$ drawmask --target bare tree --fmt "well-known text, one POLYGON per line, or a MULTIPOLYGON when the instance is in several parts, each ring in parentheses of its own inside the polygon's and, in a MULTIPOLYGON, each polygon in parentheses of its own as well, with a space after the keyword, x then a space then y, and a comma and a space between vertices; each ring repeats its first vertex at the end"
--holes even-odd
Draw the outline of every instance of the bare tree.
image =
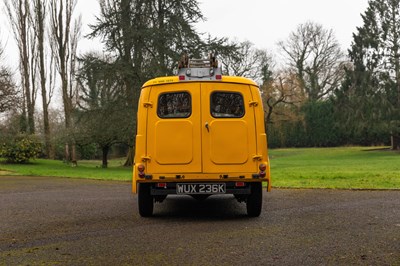
POLYGON ((262 70, 264 66, 272 61, 271 57, 266 50, 256 49, 252 43, 247 41, 236 43, 234 42, 230 45, 234 45, 238 48, 235 51, 221 57, 222 67, 225 74, 233 76, 242 76, 250 78, 260 83, 263 79, 262 70))
POLYGON ((344 54, 341 50, 340 46, 334 35, 334 31, 325 29, 319 24, 311 22, 299 25, 296 31, 292 32, 286 41, 282 41, 278 43, 286 58, 290 69, 296 73, 302 89, 309 100, 318 100, 329 94, 333 90, 339 86, 344 76, 344 70, 342 66, 344 59, 344 54))
POLYGON ((32 42, 34 42, 31 16, 30 1, 26 0, 7 0, 5 3, 6 10, 8 15, 9 21, 12 27, 15 39, 17 43, 19 51, 20 61, 21 82, 24 90, 23 112, 23 116, 27 115, 28 121, 27 126, 23 130, 33 134, 35 133, 35 123, 34 118, 36 95, 36 91, 32 81, 34 80, 31 76, 35 73, 35 69, 32 63, 36 61, 32 42))
POLYGON ((53 74, 51 70, 54 68, 53 64, 53 60, 52 56, 48 62, 47 53, 45 40, 46 24, 46 19, 48 8, 48 0, 35 0, 33 3, 34 16, 33 19, 33 24, 36 40, 36 44, 35 48, 38 54, 37 66, 39 70, 40 80, 40 89, 42 98, 43 118, 43 127, 44 133, 45 145, 46 157, 54 159, 54 149, 51 140, 51 135, 49 117, 49 106, 53 93, 53 74))
POLYGON ((304 100, 304 95, 301 89, 301 87, 295 73, 281 70, 271 76, 271 78, 263 83, 260 87, 263 97, 266 116, 266 122, 269 124, 276 122, 273 118, 281 120, 298 120, 298 117, 293 112, 293 110, 298 110, 301 104, 304 100))
POLYGON ((74 98, 76 97, 76 93, 74 83, 74 76, 77 48, 77 44, 80 37, 81 20, 79 18, 73 22, 73 12, 76 5, 76 0, 50 0, 50 9, 51 21, 50 25, 51 47, 53 56, 54 56, 61 83, 61 89, 64 108, 65 126, 67 132, 69 136, 65 146, 65 159, 72 162, 73 165, 76 165, 76 147, 73 135, 72 113, 74 106, 74 98))

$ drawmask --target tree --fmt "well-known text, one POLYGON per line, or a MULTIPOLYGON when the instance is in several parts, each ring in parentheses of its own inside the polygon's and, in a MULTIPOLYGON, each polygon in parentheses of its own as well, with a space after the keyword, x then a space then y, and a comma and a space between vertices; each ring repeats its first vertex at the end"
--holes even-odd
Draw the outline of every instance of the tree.
POLYGON ((107 168, 108 163, 107 159, 108 153, 112 145, 119 142, 127 142, 127 138, 131 133, 127 125, 126 117, 119 115, 123 112, 125 100, 121 91, 123 88, 123 81, 120 79, 119 74, 114 67, 111 58, 102 58, 96 54, 88 53, 81 59, 82 63, 77 75, 77 79, 79 86, 79 99, 78 103, 80 108, 79 117, 80 135, 81 142, 86 143, 96 143, 100 148, 102 152, 102 167, 107 168))
POLYGON ((400 0, 372 0, 364 14, 362 15, 363 25, 357 28, 357 32, 353 34, 353 41, 350 49, 349 54, 353 67, 348 69, 346 81, 338 94, 341 98, 343 102, 343 106, 347 107, 348 113, 353 121, 358 121, 358 127, 362 127, 365 130, 373 127, 377 127, 391 135, 392 149, 400 149, 400 30, 400 0))
POLYGON ((275 123, 273 117, 275 116, 275 122, 278 120, 282 121, 285 120, 295 121, 299 120, 298 115, 301 105, 304 101, 304 95, 295 73, 282 70, 274 74, 272 72, 267 79, 266 78, 260 88, 263 94, 266 116, 266 123, 269 124, 275 123))
POLYGON ((26 0, 7 0, 5 5, 9 20, 13 30, 15 40, 16 40, 19 51, 20 63, 21 83, 22 83, 24 99, 23 104, 23 117, 25 117, 27 112, 27 124, 23 126, 22 130, 26 131, 30 134, 35 134, 35 122, 34 117, 36 96, 35 81, 34 76, 36 72, 35 65, 36 58, 35 47, 35 40, 32 28, 32 18, 30 1, 26 0))
POLYGON ((0 67, 0 113, 10 110, 14 107, 18 101, 18 93, 16 89, 15 85, 12 79, 12 76, 8 68, 2 67, 0 67))
POLYGON ((176 63, 183 52, 198 54, 198 48, 206 46, 192 25, 203 18, 197 1, 189 0, 174 1, 170 0, 100 0, 100 6, 101 13, 95 24, 91 26, 92 30, 90 37, 100 37, 104 40, 107 51, 116 55, 114 65, 124 83, 125 110, 121 115, 126 116, 130 130, 129 151, 125 165, 132 165, 133 159, 134 131, 137 106, 141 85, 147 80, 155 76, 172 74, 176 63))
POLYGON ((51 99, 53 92, 53 74, 51 70, 54 69, 53 63, 54 61, 52 57, 48 64, 46 56, 47 53, 45 40, 46 24, 46 17, 48 9, 48 0, 35 0, 33 3, 34 16, 33 21, 33 25, 35 36, 37 40, 35 49, 37 50, 38 56, 38 64, 40 84, 40 90, 42 98, 43 120, 43 124, 45 144, 45 153, 48 158, 54 159, 54 149, 51 141, 51 137, 49 117, 49 107, 51 99))
POLYGON ((234 49, 228 53, 220 57, 224 74, 234 76, 242 76, 250 78, 259 83, 261 83, 265 77, 264 78, 263 68, 268 65, 270 65, 272 61, 271 57, 266 50, 256 49, 252 43, 248 41, 240 42, 235 42, 235 41, 230 44, 234 49))
POLYGON ((18 105, 19 101, 19 94, 15 85, 12 74, 9 68, 2 63, 4 48, 0 42, 0 113, 8 111, 14 108, 18 105))
POLYGON ((55 60, 61 83, 61 90, 64 108, 65 126, 69 138, 65 146, 65 157, 66 161, 70 161, 75 166, 77 162, 76 157, 76 148, 73 133, 73 125, 72 114, 74 106, 73 100, 76 95, 76 88, 74 83, 74 79, 76 68, 77 50, 77 46, 80 36, 81 21, 80 17, 73 22, 73 12, 76 4, 76 0, 50 0, 50 13, 51 17, 50 30, 51 46, 53 57, 57 60, 55 60))
POLYGON ((282 41, 278 43, 287 61, 289 68, 296 74, 304 93, 310 101, 315 101, 324 98, 340 85, 344 75, 344 70, 342 66, 344 59, 344 55, 337 40, 334 35, 333 30, 329 30, 325 29, 319 24, 311 22, 299 25, 295 31, 291 33, 286 41, 282 41))

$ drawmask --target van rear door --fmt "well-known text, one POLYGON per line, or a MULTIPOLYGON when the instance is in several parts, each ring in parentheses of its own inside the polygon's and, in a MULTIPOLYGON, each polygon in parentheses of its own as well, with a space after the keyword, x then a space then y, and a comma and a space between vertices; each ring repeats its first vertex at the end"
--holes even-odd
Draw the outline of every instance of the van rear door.
POLYGON ((156 174, 161 173, 170 173, 174 174, 181 173, 201 173, 201 135, 200 130, 201 126, 200 105, 200 83, 180 83, 178 84, 168 84, 152 87, 149 97, 148 111, 153 113, 148 115, 147 128, 147 147, 148 163, 147 161, 148 172, 156 174))
POLYGON ((174 176, 180 174, 191 173, 236 174, 257 172, 257 163, 253 158, 256 154, 255 109, 251 105, 252 97, 249 85, 217 82, 183 82, 178 84, 166 84, 152 87, 149 95, 148 112, 147 129, 147 168, 149 173, 156 174, 170 174, 174 176))
POLYGON ((232 173, 257 172, 257 166, 256 161, 252 159, 256 154, 255 112, 251 103, 253 102, 250 86, 242 84, 222 83, 214 82, 216 83, 202 83, 201 87, 202 101, 201 105, 202 111, 202 151, 203 173, 232 173))

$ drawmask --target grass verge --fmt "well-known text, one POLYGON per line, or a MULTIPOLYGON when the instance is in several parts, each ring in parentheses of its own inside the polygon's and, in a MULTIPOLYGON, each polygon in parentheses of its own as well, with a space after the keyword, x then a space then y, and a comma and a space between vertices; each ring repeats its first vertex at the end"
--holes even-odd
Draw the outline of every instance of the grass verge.
POLYGON ((78 161, 78 167, 73 167, 61 161, 51 160, 37 159, 25 164, 8 164, 3 161, 5 160, 0 160, 0 174, 16 175, 39 176, 48 176, 63 177, 82 178, 104 180, 110 180, 129 181, 132 177, 132 168, 123 166, 125 159, 117 159, 109 160, 108 168, 101 168, 101 161, 92 160, 88 161, 84 160, 78 161))
POLYGON ((328 188, 351 189, 400 189, 400 153, 392 151, 385 147, 374 148, 366 147, 342 147, 340 148, 308 148, 286 149, 278 149, 270 150, 271 168, 272 183, 274 187, 307 188, 328 188))

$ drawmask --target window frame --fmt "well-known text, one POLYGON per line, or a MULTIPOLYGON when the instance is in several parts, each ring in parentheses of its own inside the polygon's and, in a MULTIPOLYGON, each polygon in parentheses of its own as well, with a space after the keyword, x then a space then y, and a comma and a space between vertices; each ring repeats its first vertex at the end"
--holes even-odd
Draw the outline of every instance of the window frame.
POLYGON ((157 116, 161 119, 182 119, 189 118, 192 114, 192 96, 190 92, 188 91, 169 91, 167 92, 163 92, 158 95, 157 104, 157 108, 156 113, 157 111, 157 116), (184 93, 188 95, 189 97, 189 106, 190 110, 188 114, 185 116, 163 116, 160 111, 160 100, 164 95, 173 94, 182 94, 180 93, 184 93))
POLYGON ((246 114, 246 109, 244 100, 244 96, 241 92, 235 91, 223 91, 215 90, 217 91, 213 91, 210 95, 210 115, 214 118, 218 119, 223 118, 231 119, 238 118, 243 118, 246 114), (234 94, 241 96, 243 110, 240 116, 215 116, 213 110, 213 95, 217 93, 234 94))

